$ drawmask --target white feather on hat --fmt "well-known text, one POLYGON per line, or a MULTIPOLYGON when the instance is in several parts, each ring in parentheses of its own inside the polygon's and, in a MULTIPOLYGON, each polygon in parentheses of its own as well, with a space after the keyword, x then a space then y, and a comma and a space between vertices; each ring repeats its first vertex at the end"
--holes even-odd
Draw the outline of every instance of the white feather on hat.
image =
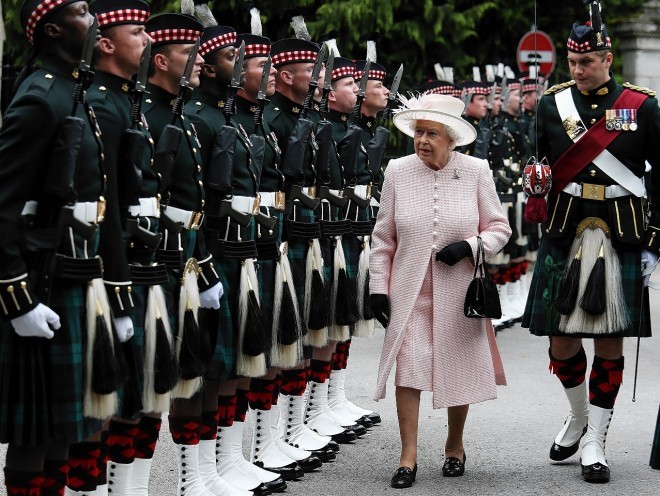
POLYGON ((249 10, 250 14, 251 22, 250 20, 251 30, 251 34, 261 36, 263 36, 263 32, 260 14, 259 8, 253 7, 249 10))
POLYGON ((210 8, 206 2, 199 4, 195 4, 193 0, 181 0, 181 13, 192 16, 196 15, 204 27, 210 27, 217 26, 218 24, 210 9, 210 8))
POLYGON ((446 79, 446 75, 440 63, 436 63, 435 65, 434 63, 434 69, 436 76, 437 79, 441 81, 446 79))
POLYGON ((461 117, 465 106, 461 100, 448 95, 430 94, 419 95, 410 94, 409 98, 399 93, 398 98, 402 106, 394 111, 393 123, 400 131, 409 136, 414 136, 414 126, 416 121, 423 120, 437 122, 448 128, 455 139, 455 146, 463 146, 471 143, 477 138, 476 131, 472 125, 461 117))
POLYGON ((307 41, 311 41, 311 37, 307 29, 305 21, 303 15, 297 15, 292 17, 290 24, 294 31, 296 39, 301 39, 307 41))
POLYGON ((374 40, 367 40, 366 45, 367 43, 367 49, 366 60, 370 60, 372 62, 377 62, 377 54, 376 41, 374 40))

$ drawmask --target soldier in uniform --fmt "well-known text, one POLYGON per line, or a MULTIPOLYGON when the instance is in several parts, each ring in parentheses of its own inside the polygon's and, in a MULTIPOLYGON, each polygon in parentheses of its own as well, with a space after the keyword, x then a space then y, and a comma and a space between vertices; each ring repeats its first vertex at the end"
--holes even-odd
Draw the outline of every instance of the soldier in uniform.
POLYGON ((573 80, 550 88, 541 99, 538 112, 538 137, 540 156, 547 158, 552 168, 552 183, 548 213, 523 322, 532 334, 550 336, 550 366, 561 382, 570 405, 570 415, 549 449, 551 460, 563 460, 578 452, 582 436, 581 469, 585 482, 609 482, 610 470, 605 455, 605 443, 624 369, 623 338, 630 336, 646 337, 651 335, 646 280, 657 262, 660 215, 658 208, 658 144, 660 137, 660 109, 652 91, 628 84, 619 85, 610 72, 612 61, 611 42, 601 18, 599 1, 591 2, 591 24, 574 24, 567 42, 569 67, 573 80), (593 338, 595 352, 589 379, 585 380, 588 365, 581 338, 593 338), (646 160, 652 165, 649 188, 645 187, 646 160))
MULTIPOLYGON (((130 373, 129 383, 121 390, 121 407, 118 416, 110 420, 105 442, 110 462, 109 479, 113 494, 146 496, 152 459, 161 423, 161 412, 169 410, 169 395, 163 394, 160 402, 155 402, 154 380, 145 379, 154 368, 154 361, 145 360, 145 341, 149 342, 148 349, 155 347, 155 327, 146 322, 148 293, 163 290, 147 288, 166 282, 165 266, 154 264, 160 237, 157 232, 159 212, 159 180, 151 165, 153 154, 152 139, 144 124, 137 99, 143 98, 133 88, 132 77, 138 72, 144 48, 149 38, 143 26, 149 14, 149 5, 141 0, 96 0, 89 9, 97 16, 102 37, 97 47, 95 82, 88 92, 88 100, 95 108, 105 152, 104 162, 107 178, 107 198, 118 198, 107 210, 101 233, 101 252, 104 262, 104 275, 114 316, 123 314, 134 304, 135 336, 124 346, 130 373), (109 241, 115 231, 123 231, 126 242, 123 250, 114 251, 109 241), (130 278, 130 283, 119 283, 130 278)), ((145 69, 149 59, 141 63, 145 69)), ((165 369, 166 357, 160 368, 165 369)))
POLYGON ((195 50, 203 29, 202 24, 193 17, 182 14, 167 13, 151 17, 145 26, 153 41, 152 57, 148 89, 150 97, 144 100, 144 113, 156 146, 156 169, 161 178, 161 194, 164 206, 160 220, 163 243, 157 254, 158 260, 167 264, 169 279, 166 289, 171 326, 178 332, 177 349, 181 378, 173 391, 169 419, 170 430, 177 451, 178 465, 178 495, 208 494, 200 472, 199 441, 202 428, 202 395, 199 390, 211 353, 207 327, 197 325, 198 308, 219 309, 222 286, 211 256, 208 252, 201 227, 206 200, 203 178, 203 159, 195 128, 183 108, 183 98, 188 90, 198 86, 203 59, 195 50), (195 281, 195 273, 199 273, 199 280, 195 281))
MULTIPOLYGON (((0 368, 3 379, 0 389, 0 442, 9 444, 5 465, 5 483, 9 495, 62 495, 68 477, 67 452, 70 445, 84 444, 78 454, 97 469, 97 455, 85 449, 99 450, 100 420, 112 415, 116 407, 118 381, 94 360, 102 356, 113 367, 113 350, 120 346, 112 336, 111 312, 102 279, 102 265, 98 253, 98 224, 103 220, 105 188, 102 145, 98 139, 98 127, 92 111, 85 99, 85 91, 90 83, 91 37, 89 29, 93 22, 86 2, 30 0, 21 5, 20 19, 33 50, 22 81, 4 117, 0 138, 1 181, 0 210, 2 269, 0 273, 0 305, 3 321, 0 336, 0 368), (34 56, 41 58, 41 68, 29 74, 34 56)), ((116 249, 120 249, 120 233, 115 233, 116 249)))
POLYGON ((457 151, 479 158, 488 159, 490 139, 492 134, 489 127, 485 121, 485 119, 488 114, 488 96, 491 90, 491 86, 486 83, 471 80, 462 82, 460 86, 462 93, 461 97, 464 101, 465 105, 464 118, 473 125, 477 132, 477 140, 457 151))
MULTIPOLYGON (((367 292, 368 263, 370 250, 370 238, 378 211, 379 205, 371 192, 376 192, 383 179, 381 164, 370 164, 370 150, 386 146, 386 142, 376 138, 378 132, 377 117, 388 105, 389 90, 384 83, 387 72, 384 66, 372 60, 369 66, 364 97, 357 116, 352 115, 353 123, 361 131, 361 144, 357 158, 353 160, 353 170, 344 170, 346 205, 340 212, 340 219, 351 220, 351 234, 342 237, 343 249, 346 259, 346 270, 350 283, 350 291, 356 295, 358 320, 351 328, 351 335, 358 337, 372 337, 374 326, 374 321, 367 292)), ((351 343, 350 339, 338 344, 333 360, 333 371, 329 388, 343 390, 351 343)), ((364 425, 368 427, 381 422, 380 414, 363 408, 342 397, 342 401, 352 414, 359 415, 356 429, 360 432, 364 425)), ((354 80, 359 81, 363 76, 366 68, 367 60, 356 60, 354 80)), ((369 46, 374 42, 368 41, 368 58, 376 60, 375 46, 369 46)), ((382 156, 383 150, 375 154, 382 156)))

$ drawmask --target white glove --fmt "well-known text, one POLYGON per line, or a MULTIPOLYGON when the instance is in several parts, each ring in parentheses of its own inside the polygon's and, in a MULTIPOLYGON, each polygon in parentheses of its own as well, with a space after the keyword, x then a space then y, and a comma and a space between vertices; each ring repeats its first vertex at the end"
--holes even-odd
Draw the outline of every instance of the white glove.
POLYGON ((217 284, 204 291, 200 293, 200 304, 201 308, 212 309, 216 310, 220 309, 220 299, 224 293, 222 284, 219 281, 217 284))
POLYGON ((654 286, 649 284, 649 280, 651 275, 655 269, 658 262, 659 258, 656 254, 647 250, 643 250, 641 256, 641 268, 644 286, 650 286, 654 289, 656 289, 654 286))
POLYGON ((117 336, 120 342, 124 343, 130 339, 134 334, 134 329, 132 320, 128 315, 123 317, 113 317, 113 325, 117 336))
POLYGON ((24 337, 41 337, 49 339, 54 338, 54 331, 61 328, 60 316, 47 306, 43 304, 39 303, 36 307, 25 314, 11 320, 11 324, 18 335, 24 337))

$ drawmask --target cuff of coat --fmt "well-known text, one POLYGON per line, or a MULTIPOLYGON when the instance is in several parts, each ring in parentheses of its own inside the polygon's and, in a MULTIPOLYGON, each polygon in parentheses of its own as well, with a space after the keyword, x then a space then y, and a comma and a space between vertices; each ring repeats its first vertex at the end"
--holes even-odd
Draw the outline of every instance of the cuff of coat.
POLYGON ((32 293, 28 279, 27 273, 14 278, 5 280, 0 280, 0 309, 2 320, 11 320, 25 314, 36 307, 38 303, 36 296, 32 293))
POLYGON ((104 280, 104 283, 108 297, 109 303, 114 317, 118 317, 131 316, 133 312, 134 306, 132 295, 132 281, 125 281, 117 282, 104 280))
POLYGON ((657 255, 660 255, 660 227, 648 226, 646 232, 646 236, 644 244, 643 249, 647 250, 657 255))
POLYGON ((214 286, 218 283, 220 279, 215 267, 214 262, 211 255, 207 257, 207 258, 203 260, 198 262, 198 264, 200 271, 198 279, 198 286, 200 293, 214 286))

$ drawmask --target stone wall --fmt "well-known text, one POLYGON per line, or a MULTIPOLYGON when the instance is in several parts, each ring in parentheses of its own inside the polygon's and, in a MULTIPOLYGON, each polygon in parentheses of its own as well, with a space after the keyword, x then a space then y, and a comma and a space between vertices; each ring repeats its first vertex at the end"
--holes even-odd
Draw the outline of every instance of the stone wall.
POLYGON ((649 0, 646 4, 642 13, 634 19, 629 20, 616 27, 616 34, 620 40, 620 48, 618 56, 622 57, 623 71, 623 80, 642 86, 648 87, 660 93, 660 0, 649 0))

